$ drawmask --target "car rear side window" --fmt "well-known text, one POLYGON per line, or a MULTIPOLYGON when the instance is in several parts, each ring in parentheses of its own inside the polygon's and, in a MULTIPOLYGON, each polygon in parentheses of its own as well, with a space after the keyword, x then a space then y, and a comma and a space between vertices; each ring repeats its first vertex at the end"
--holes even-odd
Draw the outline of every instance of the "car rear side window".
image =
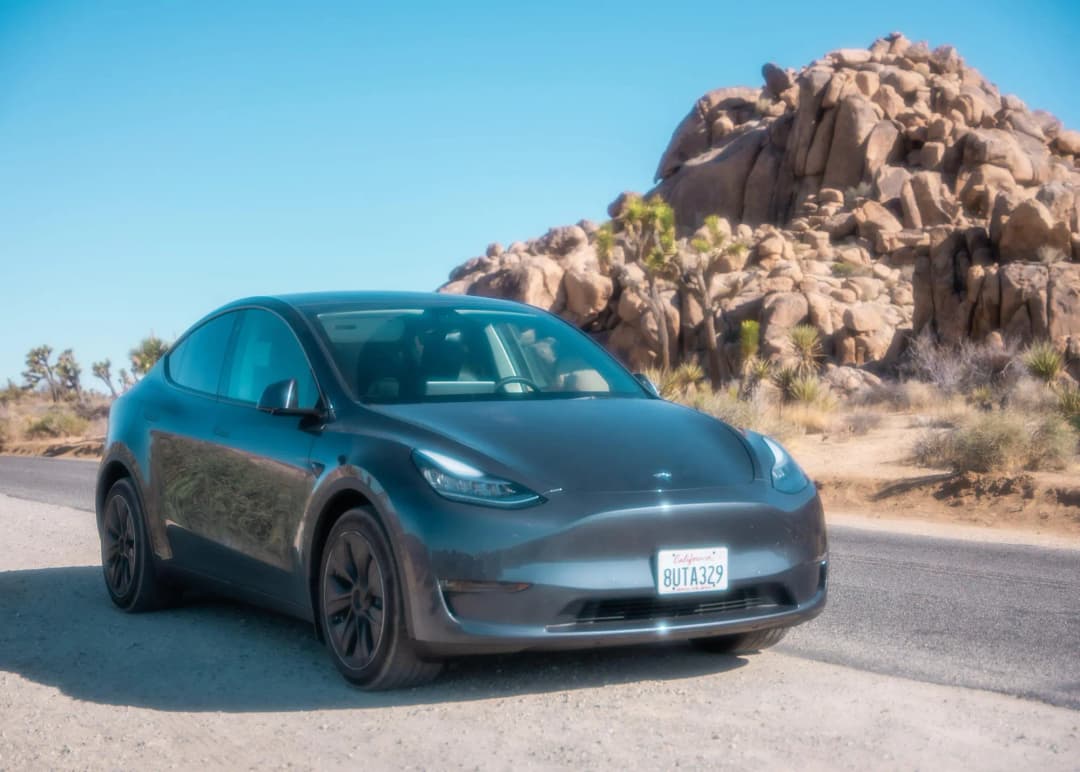
POLYGON ((249 404, 256 405, 268 385, 293 378, 297 381, 298 408, 315 408, 319 398, 319 393, 307 359, 297 339, 286 323, 274 314, 264 310, 253 309, 242 312, 235 344, 222 394, 230 399, 249 404))
POLYGON ((217 395, 223 365, 230 337, 237 314, 230 313, 212 319, 191 332, 169 353, 166 362, 167 374, 172 381, 181 386, 213 396, 217 395))

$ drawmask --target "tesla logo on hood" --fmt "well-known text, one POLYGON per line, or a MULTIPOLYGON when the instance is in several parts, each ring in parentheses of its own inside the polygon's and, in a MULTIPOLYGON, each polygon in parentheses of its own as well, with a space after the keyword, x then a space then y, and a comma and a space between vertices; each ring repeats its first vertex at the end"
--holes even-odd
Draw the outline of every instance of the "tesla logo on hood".
POLYGON ((672 473, 665 471, 661 471, 653 474, 652 477, 657 480, 663 482, 669 482, 672 478, 672 473))

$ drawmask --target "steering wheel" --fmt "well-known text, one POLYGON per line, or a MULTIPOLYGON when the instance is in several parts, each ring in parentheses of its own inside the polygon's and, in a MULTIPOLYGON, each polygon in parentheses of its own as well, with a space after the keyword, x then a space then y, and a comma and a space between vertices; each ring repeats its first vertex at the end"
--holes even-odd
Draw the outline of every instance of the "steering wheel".
POLYGON ((509 376, 503 378, 496 382, 494 389, 496 392, 504 390, 505 386, 516 383, 526 386, 531 390, 537 392, 542 391, 542 387, 528 378, 523 376, 509 376))

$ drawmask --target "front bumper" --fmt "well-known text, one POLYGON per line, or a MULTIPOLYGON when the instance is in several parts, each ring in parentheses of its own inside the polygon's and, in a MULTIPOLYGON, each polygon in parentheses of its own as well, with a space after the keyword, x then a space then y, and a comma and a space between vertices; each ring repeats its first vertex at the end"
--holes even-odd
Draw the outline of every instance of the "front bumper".
POLYGON ((769 485, 757 482, 736 489, 625 494, 552 494, 544 505, 510 512, 453 504, 417 488, 397 508, 406 543, 401 553, 411 637, 429 654, 438 655, 622 645, 732 634, 799 624, 822 612, 827 596, 827 543, 820 501, 812 486, 796 496, 777 494, 769 485), (728 547, 728 591, 658 597, 656 590, 656 554, 659 549, 724 546, 728 547))

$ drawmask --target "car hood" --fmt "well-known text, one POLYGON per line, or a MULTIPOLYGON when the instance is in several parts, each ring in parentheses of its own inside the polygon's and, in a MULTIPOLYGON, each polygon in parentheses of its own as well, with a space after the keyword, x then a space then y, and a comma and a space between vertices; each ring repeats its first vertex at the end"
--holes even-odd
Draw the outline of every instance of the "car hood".
POLYGON ((369 406, 372 410, 427 430, 489 458, 505 469, 487 469, 493 473, 510 473, 515 480, 544 493, 553 489, 603 491, 673 490, 715 487, 744 483, 754 479, 753 463, 746 445, 731 427, 702 413, 661 400, 621 398, 586 398, 582 399, 463 402, 369 406))

